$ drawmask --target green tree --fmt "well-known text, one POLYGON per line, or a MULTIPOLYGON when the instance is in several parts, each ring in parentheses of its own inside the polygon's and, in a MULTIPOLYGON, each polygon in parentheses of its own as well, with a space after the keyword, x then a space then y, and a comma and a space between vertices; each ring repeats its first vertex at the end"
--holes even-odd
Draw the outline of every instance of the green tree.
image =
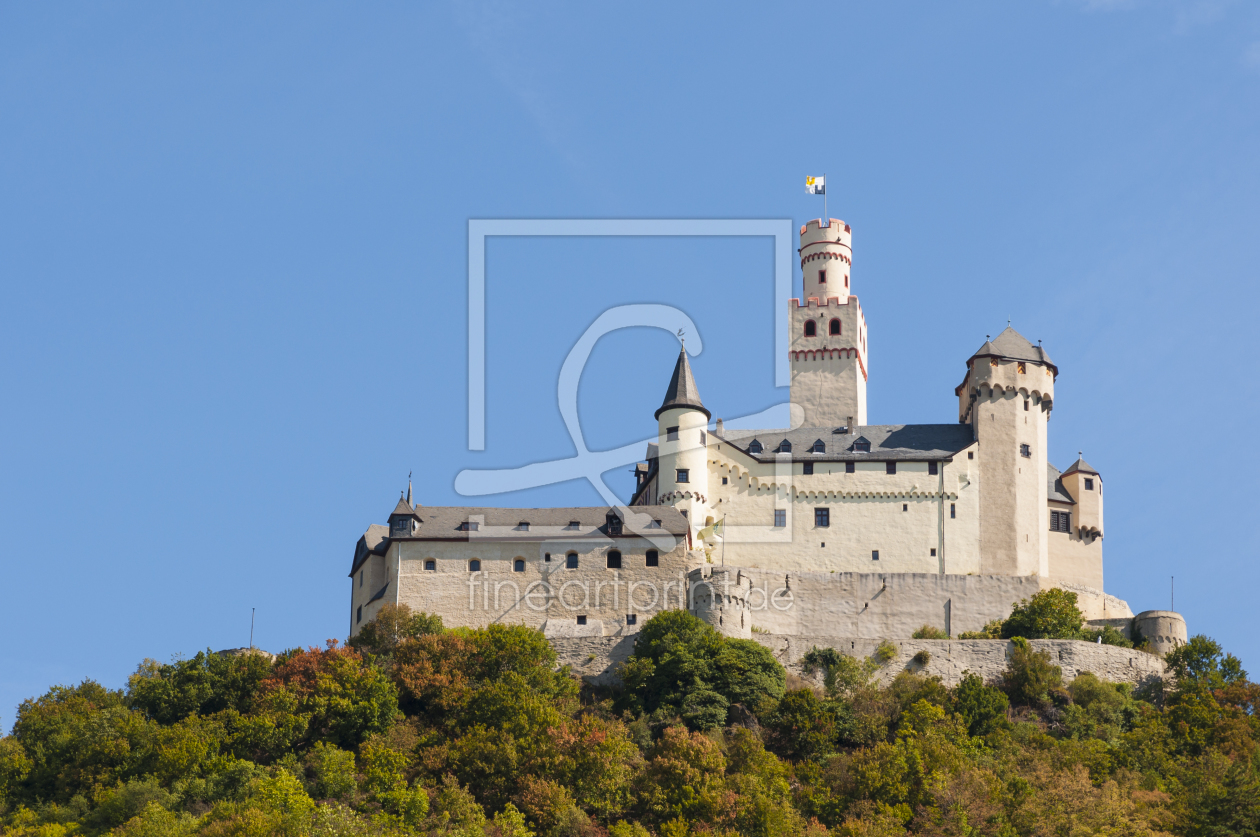
POLYGON ((810 689, 797 689, 786 692, 774 710, 765 719, 768 744, 774 752, 785 758, 808 759, 824 758, 835 752, 837 740, 843 724, 839 715, 839 706, 833 702, 820 700, 810 689))
POLYGON ((1184 644, 1165 655, 1165 662, 1176 677, 1179 686, 1200 685, 1210 690, 1220 689, 1246 681, 1247 675, 1237 658, 1224 652, 1218 643, 1204 635, 1197 635, 1184 644))
POLYGON ((969 672, 964 672, 964 677, 952 692, 950 708, 964 722, 971 736, 984 736, 999 729, 1004 720, 1009 704, 1008 698, 1001 690, 987 686, 980 677, 969 672))
POLYGON ((1077 594, 1057 588, 1039 591, 1029 599, 1025 599, 1014 605, 1012 613, 1004 622, 1002 628, 1002 638, 1023 637, 1027 639, 1056 638, 1078 638, 1085 619, 1077 606, 1077 594))
POLYGON ((361 626, 358 632, 347 641, 347 645, 361 653, 389 658, 402 641, 428 635, 439 634, 444 631, 443 619, 436 614, 416 613, 406 604, 385 603, 371 621, 361 626))
POLYGON ((1012 649, 1009 663, 1002 680, 1003 689, 1012 701, 1018 704, 1032 706, 1042 704, 1049 700, 1051 691, 1063 688, 1061 668, 1054 665, 1048 652, 1044 651, 1034 651, 1025 644, 1016 642, 1012 649))
POLYGON ((231 656, 204 651, 190 659, 164 664, 146 659, 129 680, 126 698, 127 705, 142 712, 149 718, 161 724, 168 725, 194 714, 207 715, 230 709, 242 713, 250 712, 260 684, 272 671, 272 663, 267 656, 256 653, 231 656))

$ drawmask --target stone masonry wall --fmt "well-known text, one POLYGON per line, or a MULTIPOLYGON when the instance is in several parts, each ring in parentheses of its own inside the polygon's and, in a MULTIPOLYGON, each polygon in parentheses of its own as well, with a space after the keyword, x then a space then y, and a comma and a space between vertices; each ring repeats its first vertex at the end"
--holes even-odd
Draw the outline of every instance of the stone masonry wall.
MULTIPOLYGON (((897 648, 897 656, 881 668, 877 679, 885 685, 903 670, 939 676, 944 684, 951 687, 958 684, 967 670, 989 681, 996 680, 1006 668, 1013 645, 1006 640, 926 640, 908 639, 892 642, 897 648), (923 667, 912 659, 922 649, 930 654, 930 661, 923 667)), ((1089 672, 1106 681, 1139 684, 1167 676, 1163 659, 1140 651, 1073 640, 1031 640, 1034 650, 1048 650, 1054 663, 1062 668, 1064 681, 1069 682, 1082 672, 1089 672)), ((561 665, 569 665, 575 674, 595 685, 615 685, 618 681, 617 670, 633 653, 635 636, 554 638, 551 642, 561 665)), ((871 657, 882 640, 867 638, 831 637, 796 637, 754 634, 753 639, 770 650, 789 672, 802 677, 801 660, 812 647, 834 648, 848 655, 863 658, 871 657)), ((821 674, 816 674, 812 680, 821 687, 821 674)))

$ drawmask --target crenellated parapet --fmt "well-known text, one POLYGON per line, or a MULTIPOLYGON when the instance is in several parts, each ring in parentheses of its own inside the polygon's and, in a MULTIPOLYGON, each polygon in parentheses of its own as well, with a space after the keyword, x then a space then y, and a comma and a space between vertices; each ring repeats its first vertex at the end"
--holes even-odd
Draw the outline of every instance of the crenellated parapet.
POLYGON ((690 612, 725 635, 740 638, 752 638, 751 579, 735 567, 704 565, 687 573, 688 605, 690 612))

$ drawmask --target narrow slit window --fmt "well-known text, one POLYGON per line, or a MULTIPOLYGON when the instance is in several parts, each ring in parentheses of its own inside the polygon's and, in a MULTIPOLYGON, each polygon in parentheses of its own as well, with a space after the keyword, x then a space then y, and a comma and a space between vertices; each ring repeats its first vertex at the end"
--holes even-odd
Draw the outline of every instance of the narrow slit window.
POLYGON ((955 520, 956 516, 956 504, 952 503, 950 505, 950 518, 955 520))

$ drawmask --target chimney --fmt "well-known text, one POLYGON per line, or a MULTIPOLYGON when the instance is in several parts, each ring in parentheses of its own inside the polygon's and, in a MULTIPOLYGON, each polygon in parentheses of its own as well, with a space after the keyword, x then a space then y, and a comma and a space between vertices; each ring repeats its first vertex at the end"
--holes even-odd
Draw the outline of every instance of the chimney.
POLYGON ((857 426, 855 422, 855 417, 851 416, 847 417, 848 427, 848 431, 850 435, 858 433, 857 426))
POLYGON ((715 429, 715 433, 720 436, 724 434, 724 428, 723 421, 720 417, 716 421, 715 429))

